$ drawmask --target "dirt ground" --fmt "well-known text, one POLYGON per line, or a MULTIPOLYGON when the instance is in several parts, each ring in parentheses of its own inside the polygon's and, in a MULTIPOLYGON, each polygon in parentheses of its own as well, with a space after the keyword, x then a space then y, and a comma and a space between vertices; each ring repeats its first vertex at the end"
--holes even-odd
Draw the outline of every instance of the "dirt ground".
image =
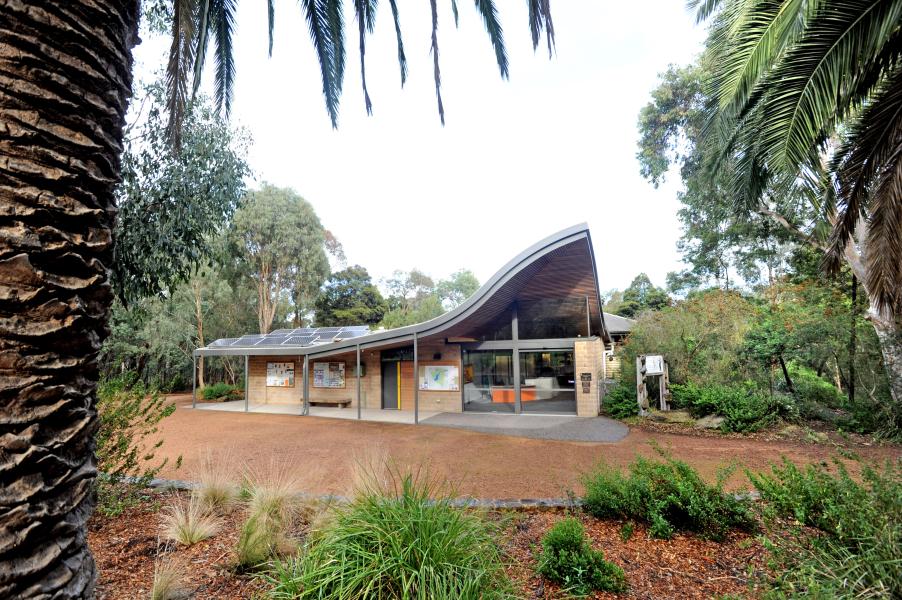
MULTIPOLYGON (((160 473, 160 477, 189 480, 205 454, 230 453, 236 467, 271 468, 273 464, 289 466, 306 493, 350 495, 360 463, 387 458, 400 469, 427 469, 432 477, 448 480, 461 496, 498 499, 564 498, 569 490, 581 491, 579 478, 601 460, 623 467, 638 455, 654 456, 656 445, 697 468, 704 477, 713 480, 720 468, 734 463, 758 471, 785 456, 798 463, 825 462, 838 454, 836 445, 693 435, 632 428, 624 439, 615 443, 593 443, 538 440, 434 427, 282 415, 190 410, 190 395, 171 396, 179 408, 161 423, 161 434, 165 441, 156 458, 168 457, 171 463, 160 473), (178 455, 184 460, 181 469, 173 468, 178 455)), ((867 445, 851 442, 849 448, 866 460, 878 461, 902 456, 902 447, 889 445, 867 445)), ((746 489, 750 486, 739 468, 727 483, 730 489, 746 489)))

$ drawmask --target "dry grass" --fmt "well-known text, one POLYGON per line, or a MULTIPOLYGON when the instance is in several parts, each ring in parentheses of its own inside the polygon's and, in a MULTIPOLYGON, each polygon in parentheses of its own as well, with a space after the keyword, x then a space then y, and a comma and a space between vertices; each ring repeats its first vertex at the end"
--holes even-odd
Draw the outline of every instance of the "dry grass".
POLYGON ((220 453, 214 454, 209 451, 202 456, 199 466, 195 472, 194 477, 198 484, 194 492, 204 507, 211 512, 223 513, 229 510, 238 496, 239 490, 235 483, 234 454, 231 450, 220 453))
POLYGON ((162 519, 163 533, 168 539, 187 546, 195 544, 216 534, 219 529, 219 523, 216 517, 208 511, 196 495, 192 495, 187 502, 178 500, 167 508, 162 519))
POLYGON ((151 600, 176 600, 188 597, 187 592, 181 582, 181 574, 183 570, 183 566, 176 560, 170 557, 163 557, 156 559, 154 567, 154 573, 151 594, 151 600))
POLYGON ((301 515, 307 503, 302 502, 297 494, 300 487, 298 480, 289 465, 272 462, 267 470, 250 470, 245 477, 244 490, 248 516, 241 530, 237 547, 237 559, 240 566, 246 568, 258 566, 275 556, 294 553, 297 549, 297 545, 288 535, 295 522, 301 515))

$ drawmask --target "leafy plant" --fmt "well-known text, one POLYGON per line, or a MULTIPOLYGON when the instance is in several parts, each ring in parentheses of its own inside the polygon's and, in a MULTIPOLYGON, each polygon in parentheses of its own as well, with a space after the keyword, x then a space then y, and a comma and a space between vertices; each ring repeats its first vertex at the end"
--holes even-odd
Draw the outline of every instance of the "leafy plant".
POLYGON ((243 398, 243 388, 235 385, 231 385, 223 382, 217 382, 217 383, 205 386, 202 391, 202 396, 204 400, 214 400, 225 399, 229 400, 243 398))
POLYGON ((638 415, 638 405, 635 390, 631 385, 621 383, 608 392, 604 397, 602 404, 602 408, 605 413, 611 417, 617 419, 623 419, 638 415))
POLYGON ((695 417, 715 414, 723 416, 725 420, 721 427, 724 431, 745 432, 755 431, 771 423, 779 416, 794 416, 796 408, 791 398, 784 396, 771 397, 756 389, 753 385, 737 386, 707 385, 702 387, 688 382, 687 384, 672 384, 671 389, 674 406, 687 409, 695 417))
MULTIPOLYGON (((140 492, 168 462, 168 458, 152 465, 157 449, 164 443, 161 438, 151 444, 146 440, 157 435, 159 422, 174 412, 176 406, 155 390, 129 376, 99 382, 97 394, 97 408, 99 419, 99 427, 96 439, 96 452, 99 475, 97 479, 98 509, 106 515, 116 515, 136 502, 140 492)), ((179 456, 177 466, 182 462, 179 456)))
POLYGON ((385 486, 363 488, 349 505, 337 508, 332 522, 308 538, 304 551, 299 556, 277 564, 267 576, 273 587, 271 594, 273 598, 417 598, 421 599, 494 598, 510 597, 509 588, 491 526, 476 514, 455 506, 452 497, 427 481, 413 476, 393 473, 385 486))
POLYGON ((198 497, 192 494, 188 501, 177 501, 168 507, 162 519, 163 532, 168 539, 187 546, 191 546, 216 534, 219 529, 219 524, 216 518, 204 506, 198 497))
POLYGON ((670 538, 676 530, 688 530, 716 540, 722 539, 731 528, 750 530, 755 525, 748 507, 741 501, 724 493, 722 487, 728 472, 722 472, 716 485, 706 484, 694 469, 685 463, 664 455, 664 460, 657 462, 640 457, 630 464, 627 476, 615 467, 602 463, 582 479, 586 489, 582 508, 597 518, 631 519, 649 523, 652 537, 670 538))
POLYGON ((844 597, 869 598, 900 597, 902 593, 902 472, 898 463, 887 462, 882 471, 863 464, 860 481, 853 480, 842 461, 834 460, 835 472, 822 465, 810 465, 802 469, 784 458, 782 466, 773 466, 770 474, 749 474, 749 478, 775 513, 820 530, 822 535, 775 538, 768 543, 777 566, 769 595, 775 598, 823 598, 844 597))
POLYGON ((584 529, 579 520, 571 517, 558 522, 547 532, 542 541, 543 550, 539 559, 538 572, 550 580, 563 586, 568 592, 579 595, 587 595, 596 590, 619 592, 625 591, 626 585, 623 570, 618 566, 604 559, 603 553, 591 547, 585 535, 584 529))

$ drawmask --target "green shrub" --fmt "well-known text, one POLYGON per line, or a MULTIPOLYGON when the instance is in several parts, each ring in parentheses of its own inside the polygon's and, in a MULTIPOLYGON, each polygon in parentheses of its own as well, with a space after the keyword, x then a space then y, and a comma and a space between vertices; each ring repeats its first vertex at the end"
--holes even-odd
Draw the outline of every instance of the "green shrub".
POLYGON ((582 524, 576 518, 567 518, 555 524, 547 533, 542 540, 543 551, 539 559, 538 572, 550 580, 563 586, 566 591, 579 595, 588 595, 595 590, 619 592, 625 591, 626 587, 623 570, 618 566, 605 560, 601 551, 592 549, 587 539, 582 524))
POLYGON ((275 598, 340 598, 485 599, 510 597, 509 588, 491 526, 479 516, 454 505, 450 495, 440 494, 433 487, 410 476, 395 475, 387 487, 362 490, 349 505, 337 508, 334 517, 328 525, 308 538, 304 553, 293 559, 278 563, 267 578, 273 586, 271 596, 275 598))
POLYGON ((622 383, 612 389, 604 396, 602 404, 602 410, 611 417, 617 419, 622 419, 638 415, 638 404, 635 389, 629 385, 622 383))
POLYGON ((202 394, 204 400, 238 399, 243 397, 243 389, 237 386, 228 384, 223 382, 220 382, 203 387, 202 394))
POLYGON ((902 472, 898 463, 887 463, 882 471, 863 465, 860 482, 853 479, 840 461, 835 460, 835 474, 823 465, 810 465, 803 470, 784 458, 783 466, 773 466, 771 474, 748 474, 751 480, 773 511, 784 517, 789 517, 823 532, 820 536, 781 537, 769 542, 776 564, 771 597, 837 598, 841 597, 876 598, 902 597, 902 472))
POLYGON ((672 400, 674 407, 687 409, 693 416, 698 417, 714 414, 724 416, 725 420, 721 427, 723 431, 744 432, 756 431, 772 423, 778 416, 795 417, 796 410, 791 398, 782 395, 770 396, 757 390, 752 385, 740 386, 725 386, 711 385, 703 387, 688 383, 671 385, 672 400))
POLYGON ((723 493, 722 484, 728 473, 724 471, 715 486, 705 483, 694 469, 684 462, 665 456, 663 461, 653 461, 640 457, 630 464, 627 476, 614 467, 603 463, 583 479, 586 490, 582 508, 597 518, 612 518, 631 519, 648 523, 652 537, 669 538, 677 530, 688 530, 716 540, 722 539, 731 528, 752 529, 754 524, 751 514, 742 501, 723 493))
MULTIPOLYGON (((167 458, 153 466, 154 453, 163 443, 162 438, 150 445, 146 439, 156 437, 159 421, 175 412, 175 404, 168 401, 153 388, 148 388, 133 375, 99 382, 97 392, 97 408, 99 420, 99 427, 96 437, 96 454, 99 474, 97 480, 98 510, 113 517, 139 500, 141 491, 167 463, 167 458)), ((179 456, 177 467, 182 462, 179 456)))
POLYGON ((830 408, 839 408, 845 403, 845 395, 836 388, 835 384, 821 377, 812 369, 796 363, 789 363, 788 370, 796 393, 800 400, 807 402, 820 404, 830 408))

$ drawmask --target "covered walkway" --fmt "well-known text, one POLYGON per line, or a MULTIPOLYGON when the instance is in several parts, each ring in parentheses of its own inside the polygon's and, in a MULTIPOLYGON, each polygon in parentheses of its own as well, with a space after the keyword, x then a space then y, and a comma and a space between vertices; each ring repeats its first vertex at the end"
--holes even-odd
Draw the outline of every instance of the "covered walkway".
MULTIPOLYGON (((308 416, 350 420, 360 420, 387 423, 415 424, 415 417, 413 411, 397 410, 363 409, 359 411, 354 407, 344 408, 324 406, 310 406, 308 416)), ((265 404, 249 403, 246 408, 244 401, 229 401, 227 402, 198 402, 195 409, 204 410, 235 412, 245 412, 302 416, 303 404, 265 404)), ((438 414, 434 412, 420 411, 419 418, 421 422, 425 419, 438 414)))

